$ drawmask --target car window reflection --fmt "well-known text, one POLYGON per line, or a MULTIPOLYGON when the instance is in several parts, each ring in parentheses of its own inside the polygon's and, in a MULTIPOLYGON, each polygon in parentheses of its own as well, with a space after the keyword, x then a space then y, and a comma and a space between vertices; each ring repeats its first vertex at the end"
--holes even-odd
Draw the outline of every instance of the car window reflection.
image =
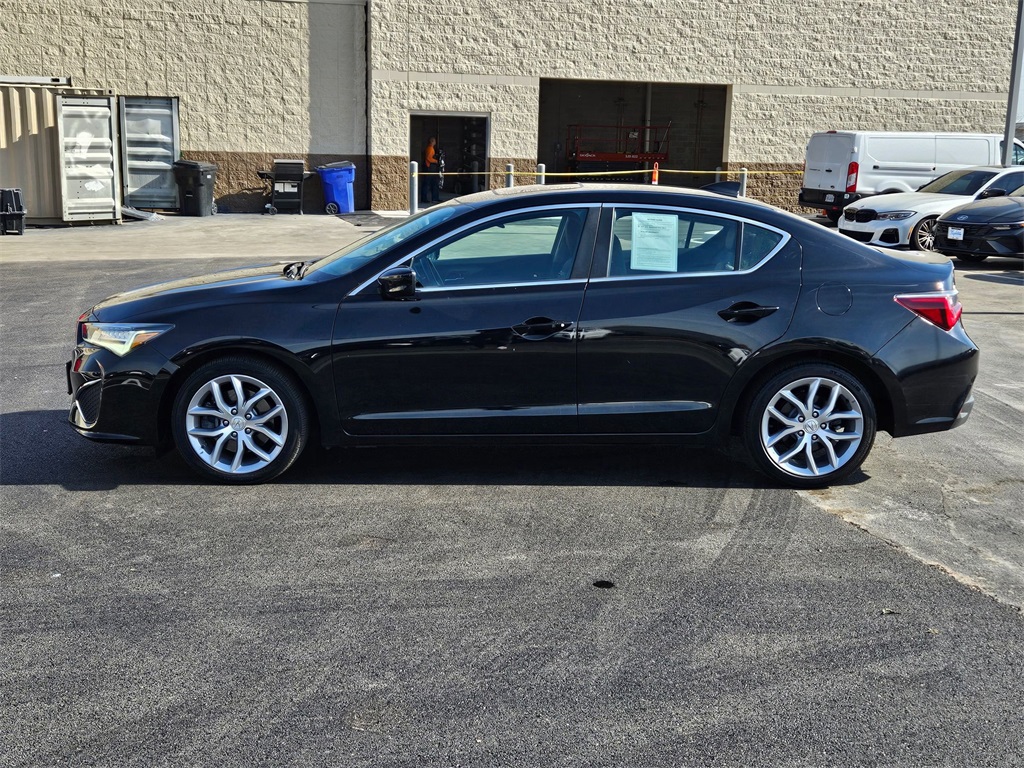
POLYGON ((573 209, 554 213, 548 210, 505 218, 483 224, 418 255, 412 260, 412 266, 422 286, 427 288, 519 284, 564 280, 570 277, 586 219, 587 209, 573 209))

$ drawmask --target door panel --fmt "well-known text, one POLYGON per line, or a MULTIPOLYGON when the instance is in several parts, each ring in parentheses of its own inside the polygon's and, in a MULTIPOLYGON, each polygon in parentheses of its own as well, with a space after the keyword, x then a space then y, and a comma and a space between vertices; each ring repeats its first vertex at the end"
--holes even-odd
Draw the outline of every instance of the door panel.
POLYGON ((575 324, 583 297, 583 281, 509 289, 500 288, 422 292, 419 302, 386 301, 373 294, 352 297, 343 303, 338 316, 335 344, 335 373, 344 429, 352 435, 567 434, 576 432, 575 324), (550 329, 534 323, 535 333, 513 327, 539 318, 552 320, 550 329))
POLYGON ((407 259, 420 283, 413 301, 385 300, 373 285, 343 300, 336 320, 334 362, 339 405, 346 433, 358 435, 571 434, 577 431, 575 330, 587 280, 571 277, 578 259, 589 267, 599 208, 578 207, 517 212, 492 217, 421 248, 407 259))
POLYGON ((590 281, 580 319, 578 358, 580 430, 585 433, 700 433, 711 429, 717 417, 720 400, 732 375, 752 353, 786 333, 798 297, 800 252, 798 245, 779 232, 730 219, 682 212, 675 227, 659 224, 657 218, 671 212, 658 211, 651 227, 649 212, 629 234, 621 226, 632 217, 619 215, 617 224, 602 227, 609 240, 607 274, 590 281), (637 245, 659 234, 674 238, 671 249, 637 254, 637 245), (686 271, 695 264, 700 271, 686 271))

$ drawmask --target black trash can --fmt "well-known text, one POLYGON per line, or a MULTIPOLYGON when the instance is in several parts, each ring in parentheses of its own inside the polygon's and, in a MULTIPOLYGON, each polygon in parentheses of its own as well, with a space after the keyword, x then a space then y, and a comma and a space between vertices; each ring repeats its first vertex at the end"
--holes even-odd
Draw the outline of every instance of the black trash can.
POLYGON ((180 211, 183 215, 196 216, 208 216, 216 213, 216 207, 213 200, 214 186, 216 176, 217 166, 196 161, 179 160, 173 163, 173 168, 179 195, 180 211))

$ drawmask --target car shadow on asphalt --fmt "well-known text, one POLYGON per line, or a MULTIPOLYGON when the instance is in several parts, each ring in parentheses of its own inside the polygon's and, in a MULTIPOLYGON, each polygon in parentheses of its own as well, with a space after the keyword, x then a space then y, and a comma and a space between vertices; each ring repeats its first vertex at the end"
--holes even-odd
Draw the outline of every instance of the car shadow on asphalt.
MULTIPOLYGON (((427 444, 411 446, 323 449, 311 445, 295 465, 274 483, 280 485, 486 485, 698 487, 769 488, 771 483, 748 464, 734 445, 725 452, 703 448, 664 445, 562 445, 442 446, 427 444)), ((110 490, 123 486, 193 486, 210 484, 192 472, 175 450, 159 452, 151 448, 97 444, 76 435, 67 423, 66 411, 40 410, 0 414, 0 486, 59 485, 70 491, 110 490)), ((859 483, 868 478, 860 471, 848 482, 859 483)))

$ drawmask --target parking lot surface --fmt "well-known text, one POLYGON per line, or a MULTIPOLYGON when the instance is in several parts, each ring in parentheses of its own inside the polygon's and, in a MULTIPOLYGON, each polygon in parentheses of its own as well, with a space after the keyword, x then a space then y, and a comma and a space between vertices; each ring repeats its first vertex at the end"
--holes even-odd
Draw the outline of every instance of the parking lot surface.
POLYGON ((200 485, 176 455, 86 442, 67 428, 64 373, 78 313, 110 293, 138 284, 255 262, 316 257, 381 225, 379 216, 233 216, 40 231, 0 240, 0 292, 5 381, 0 398, 0 765, 74 765, 488 765, 803 766, 836 765, 1022 766, 1024 631, 1024 455, 1021 399, 1024 297, 1020 263, 987 263, 957 270, 967 329, 983 351, 976 406, 966 425, 949 433, 893 441, 882 435, 862 472, 846 485, 804 494, 772 487, 741 462, 694 450, 550 447, 461 450, 435 447, 311 452, 279 483, 252 489, 200 485))

